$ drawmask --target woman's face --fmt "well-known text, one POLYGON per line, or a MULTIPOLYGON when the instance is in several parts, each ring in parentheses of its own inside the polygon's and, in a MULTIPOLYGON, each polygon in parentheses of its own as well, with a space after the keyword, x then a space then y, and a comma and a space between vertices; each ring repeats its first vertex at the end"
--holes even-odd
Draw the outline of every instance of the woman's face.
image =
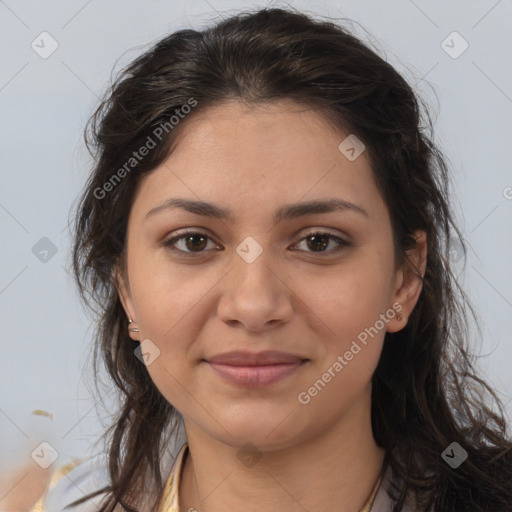
POLYGON ((371 378, 379 359, 386 330, 392 332, 403 328, 421 290, 417 281, 395 267, 392 231, 387 207, 376 186, 366 153, 349 141, 314 112, 288 101, 250 108, 234 101, 208 110, 186 120, 173 154, 141 182, 129 217, 127 241, 127 285, 120 284, 123 305, 141 332, 130 335, 141 342, 148 372, 163 396, 184 415, 185 423, 234 447, 250 442, 261 449, 287 447, 311 439, 359 411, 369 421, 371 378), (211 361, 214 357, 234 351, 241 351, 256 355, 263 351, 280 351, 274 359, 211 361), (339 201, 337 208, 318 206, 328 201, 339 201), (200 201, 210 206, 186 206, 187 202, 200 201), (168 203, 179 198, 183 206, 168 203), (188 230, 190 235, 171 241, 188 230), (397 321, 397 310, 405 319, 397 321))

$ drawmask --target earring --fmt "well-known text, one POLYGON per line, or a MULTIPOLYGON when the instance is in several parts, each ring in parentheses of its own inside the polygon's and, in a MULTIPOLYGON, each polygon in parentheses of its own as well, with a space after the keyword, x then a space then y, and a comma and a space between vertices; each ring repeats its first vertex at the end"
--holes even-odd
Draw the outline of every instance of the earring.
POLYGON ((396 317, 399 322, 401 322, 403 319, 402 315, 399 313, 397 313, 397 317, 396 317))
MULTIPOLYGON (((138 334, 139 330, 139 329, 135 327, 129 327, 129 331, 133 332, 137 332, 138 334)), ((132 318, 127 319, 129 320, 129 324, 131 324, 134 322, 130 319, 132 318)))

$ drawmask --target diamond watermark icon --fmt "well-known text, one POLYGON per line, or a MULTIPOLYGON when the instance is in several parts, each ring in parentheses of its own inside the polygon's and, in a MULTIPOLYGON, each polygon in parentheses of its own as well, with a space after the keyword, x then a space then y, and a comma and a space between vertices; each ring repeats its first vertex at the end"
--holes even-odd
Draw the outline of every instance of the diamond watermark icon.
POLYGON ((443 452, 441 456, 452 468, 456 469, 468 458, 468 454, 465 449, 456 442, 452 442, 443 452))
POLYGON ((31 453, 32 458, 41 468, 46 469, 52 465, 57 459, 59 455, 56 449, 51 446, 48 442, 44 441, 39 444, 31 453))
POLYGON ((251 467, 255 465, 261 458, 262 454, 255 445, 251 443, 248 443, 243 446, 240 449, 237 453, 237 458, 247 467, 251 467))
POLYGON ((58 249, 56 245, 52 241, 46 237, 42 237, 32 248, 32 252, 42 263, 46 263, 57 253, 58 249))
POLYGON ((349 160, 354 161, 364 152, 365 148, 364 144, 355 134, 351 134, 344 139, 338 147, 339 151, 349 160))
POLYGON ((245 238, 241 244, 237 247, 236 251, 247 263, 251 263, 255 261, 263 251, 263 249, 257 241, 253 238, 249 236, 250 237, 245 238))
POLYGON ((134 353, 139 360, 144 364, 148 366, 154 362, 160 355, 160 351, 156 344, 149 339, 144 339, 140 344, 134 351, 134 353))
POLYGON ((468 42, 464 39, 460 33, 454 31, 447 36, 441 43, 441 48, 453 59, 457 59, 466 51, 469 46, 468 42))
POLYGON ((34 51, 43 59, 47 59, 58 49, 59 45, 57 41, 47 32, 43 31, 32 41, 31 46, 34 51))
POLYGON ((454 275, 458 277, 464 267, 464 257, 465 253, 463 245, 463 241, 457 236, 456 238, 452 239, 450 244, 449 253, 450 264, 454 275))

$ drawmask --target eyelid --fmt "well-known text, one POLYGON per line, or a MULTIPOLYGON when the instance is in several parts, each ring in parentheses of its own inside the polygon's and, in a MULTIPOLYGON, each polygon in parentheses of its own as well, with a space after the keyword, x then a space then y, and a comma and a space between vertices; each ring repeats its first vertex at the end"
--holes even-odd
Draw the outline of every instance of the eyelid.
MULTIPOLYGON (((320 256, 326 256, 337 253, 342 249, 353 245, 348 240, 331 232, 328 228, 310 228, 306 231, 301 233, 299 240, 291 247, 295 247, 309 237, 316 235, 321 235, 337 243, 337 246, 332 249, 317 252, 313 251, 303 251, 296 249, 292 250, 320 256)), ((175 252, 180 255, 189 256, 200 256, 206 254, 212 250, 203 250, 198 252, 190 251, 185 251, 177 248, 172 245, 181 240, 188 235, 200 235, 215 243, 214 238, 208 233, 199 228, 184 228, 183 230, 179 230, 170 237, 166 237, 161 243, 163 247, 175 252)), ((219 250, 218 248, 213 250, 219 250)))
POLYGON ((215 243, 216 243, 212 236, 208 233, 198 228, 184 228, 183 230, 179 230, 171 236, 165 238, 159 245, 183 255, 200 255, 205 254, 209 251, 202 251, 195 253, 191 251, 184 251, 180 249, 173 247, 173 243, 181 240, 188 235, 200 235, 215 243))
POLYGON ((316 235, 320 235, 335 241, 338 245, 332 249, 325 251, 316 252, 314 251, 299 251, 309 254, 323 256, 321 255, 326 255, 325 256, 337 253, 340 249, 346 248, 352 245, 349 241, 342 237, 332 232, 325 228, 311 228, 304 232, 300 235, 300 239, 293 245, 295 246, 304 241, 308 237, 316 235))

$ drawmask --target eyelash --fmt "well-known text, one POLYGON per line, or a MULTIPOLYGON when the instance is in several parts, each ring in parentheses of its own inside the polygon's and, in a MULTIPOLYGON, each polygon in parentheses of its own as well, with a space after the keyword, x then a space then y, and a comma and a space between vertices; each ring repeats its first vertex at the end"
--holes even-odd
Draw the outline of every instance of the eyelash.
MULTIPOLYGON (((315 252, 313 251, 305 251, 314 254, 322 255, 325 254, 331 254, 337 252, 343 248, 351 245, 350 243, 330 233, 317 230, 313 230, 313 231, 306 233, 299 241, 296 245, 308 238, 313 236, 326 237, 338 243, 337 247, 331 250, 315 252)), ((186 231, 162 242, 163 246, 173 251, 177 251, 182 253, 186 256, 201 255, 208 251, 203 250, 197 252, 189 251, 184 251, 172 246, 178 241, 184 239, 188 236, 193 235, 199 235, 210 240, 212 239, 205 233, 197 231, 186 231)))

